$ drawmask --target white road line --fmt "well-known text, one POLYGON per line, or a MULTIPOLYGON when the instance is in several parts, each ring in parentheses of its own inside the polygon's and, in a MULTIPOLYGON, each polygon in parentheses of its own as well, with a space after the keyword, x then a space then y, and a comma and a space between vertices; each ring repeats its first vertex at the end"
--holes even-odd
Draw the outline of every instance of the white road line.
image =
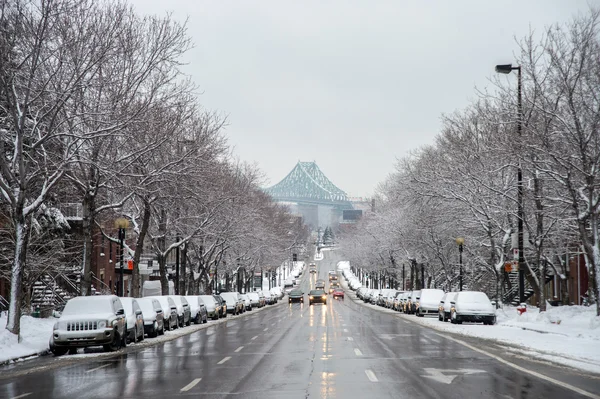
POLYGON ((354 351, 356 355, 357 356, 361 356, 363 355, 361 351, 359 349, 355 348, 354 351))
POLYGON ((223 364, 232 358, 228 356, 228 357, 223 358, 223 359, 216 364, 220 365, 223 364))
POLYGON ((353 341, 353 337, 347 337, 348 342, 349 341, 353 341))
POLYGON ((344 332, 348 332, 348 329, 344 328, 343 330, 344 332))
POLYGON ((32 394, 31 392, 29 393, 27 393, 16 396, 11 398, 12 399, 18 399, 26 397, 32 394))
POLYGON ((236 353, 240 351, 245 347, 243 346, 241 346, 237 348, 234 352, 236 352, 236 353))
POLYGON ((475 351, 490 357, 504 364, 522 372, 529 374, 562 387, 578 393, 584 396, 594 399, 600 399, 600 396, 589 392, 572 385, 566 383, 547 376, 517 365, 506 360, 500 357, 473 346, 461 340, 440 334, 435 334, 455 342, 475 351))
POLYGON ((190 390, 198 384, 202 379, 203 378, 198 378, 196 379, 195 379, 190 383, 184 387, 180 389, 180 392, 186 392, 190 390))
POLYGON ((86 371, 86 373, 89 373, 100 369, 103 368, 107 367, 111 365, 112 364, 108 363, 92 369, 86 371))
POLYGON ((372 370, 368 369, 364 371, 371 382, 378 382, 378 380, 376 376, 375 375, 372 370))
POLYGON ((253 340, 254 340, 258 338, 258 336, 255 336, 250 339, 253 340))
POLYGON ((263 330, 264 332, 268 331, 269 328, 268 327, 263 330))

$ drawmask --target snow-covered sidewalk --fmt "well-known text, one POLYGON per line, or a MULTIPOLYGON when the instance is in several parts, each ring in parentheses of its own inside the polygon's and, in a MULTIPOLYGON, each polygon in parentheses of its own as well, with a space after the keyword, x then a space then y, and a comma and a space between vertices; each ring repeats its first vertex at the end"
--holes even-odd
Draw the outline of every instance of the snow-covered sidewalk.
POLYGON ((371 304, 366 304, 352 293, 352 297, 356 302, 397 316, 442 332, 448 332, 495 341, 509 347, 511 351, 517 352, 522 355, 544 360, 591 372, 600 374, 600 317, 596 316, 595 307, 572 306, 548 307, 548 311, 540 313, 538 308, 528 307, 526 312, 520 316, 515 307, 507 307, 497 310, 497 324, 492 326, 485 326, 480 324, 464 323, 460 325, 439 321, 437 317, 419 317, 403 314, 371 304))

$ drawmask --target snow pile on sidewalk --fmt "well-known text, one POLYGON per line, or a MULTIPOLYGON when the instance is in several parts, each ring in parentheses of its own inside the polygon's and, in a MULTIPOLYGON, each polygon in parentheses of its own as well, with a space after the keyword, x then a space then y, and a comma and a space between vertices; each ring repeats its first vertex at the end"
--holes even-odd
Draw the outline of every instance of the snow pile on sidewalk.
POLYGON ((57 319, 53 318, 44 319, 34 318, 30 316, 22 316, 21 321, 21 342, 19 343, 16 336, 6 330, 7 316, 6 312, 1 314, 0 321, 0 364, 1 364, 13 359, 24 358, 30 356, 35 356, 49 349, 49 340, 52 333, 53 325, 57 319))
POLYGON ((538 358, 596 373, 600 373, 600 317, 596 316, 595 307, 569 306, 554 307, 548 306, 548 311, 540 313, 538 308, 530 307, 520 316, 515 307, 507 307, 497 310, 497 324, 493 326, 466 323, 459 325, 441 322, 436 318, 415 318, 417 322, 430 326, 438 330, 446 331, 474 337, 496 340, 514 349, 508 349, 522 355, 538 358))

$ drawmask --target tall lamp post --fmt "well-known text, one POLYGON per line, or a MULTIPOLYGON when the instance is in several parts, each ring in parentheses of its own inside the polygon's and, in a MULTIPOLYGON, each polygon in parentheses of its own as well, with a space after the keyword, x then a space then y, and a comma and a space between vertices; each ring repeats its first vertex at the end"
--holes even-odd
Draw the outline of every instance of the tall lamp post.
POLYGON ((124 259, 123 254, 125 234, 125 230, 129 225, 129 220, 125 218, 117 218, 115 221, 115 226, 118 230, 118 236, 120 244, 120 285, 119 283, 120 291, 119 296, 124 297, 125 295, 124 272, 124 259))
POLYGON ((459 249, 459 291, 463 291, 463 263, 462 258, 464 239, 463 237, 457 237, 455 240, 458 245, 459 249))
MULTIPOLYGON (((520 303, 525 302, 525 295, 524 291, 525 281, 524 269, 523 265, 524 263, 523 254, 524 250, 523 235, 523 182, 522 169, 520 159, 518 159, 517 174, 517 202, 518 208, 517 212, 518 226, 518 262, 519 284, 519 299, 520 303)), ((501 65, 496 65, 495 69, 497 73, 508 74, 517 69, 518 75, 518 105, 517 131, 519 139, 521 139, 522 133, 522 117, 523 113, 522 106, 522 88, 521 67, 517 66, 513 67, 512 64, 505 64, 501 65)))

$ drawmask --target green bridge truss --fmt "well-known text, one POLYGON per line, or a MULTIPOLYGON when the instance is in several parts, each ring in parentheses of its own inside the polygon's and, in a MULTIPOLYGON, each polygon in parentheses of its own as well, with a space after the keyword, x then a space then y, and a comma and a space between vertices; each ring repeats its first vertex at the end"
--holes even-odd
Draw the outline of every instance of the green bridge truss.
POLYGON ((333 184, 321 171, 315 162, 301 162, 299 161, 294 168, 283 180, 271 187, 265 189, 265 191, 278 201, 314 204, 321 205, 333 205, 342 209, 353 209, 346 193, 333 184))

